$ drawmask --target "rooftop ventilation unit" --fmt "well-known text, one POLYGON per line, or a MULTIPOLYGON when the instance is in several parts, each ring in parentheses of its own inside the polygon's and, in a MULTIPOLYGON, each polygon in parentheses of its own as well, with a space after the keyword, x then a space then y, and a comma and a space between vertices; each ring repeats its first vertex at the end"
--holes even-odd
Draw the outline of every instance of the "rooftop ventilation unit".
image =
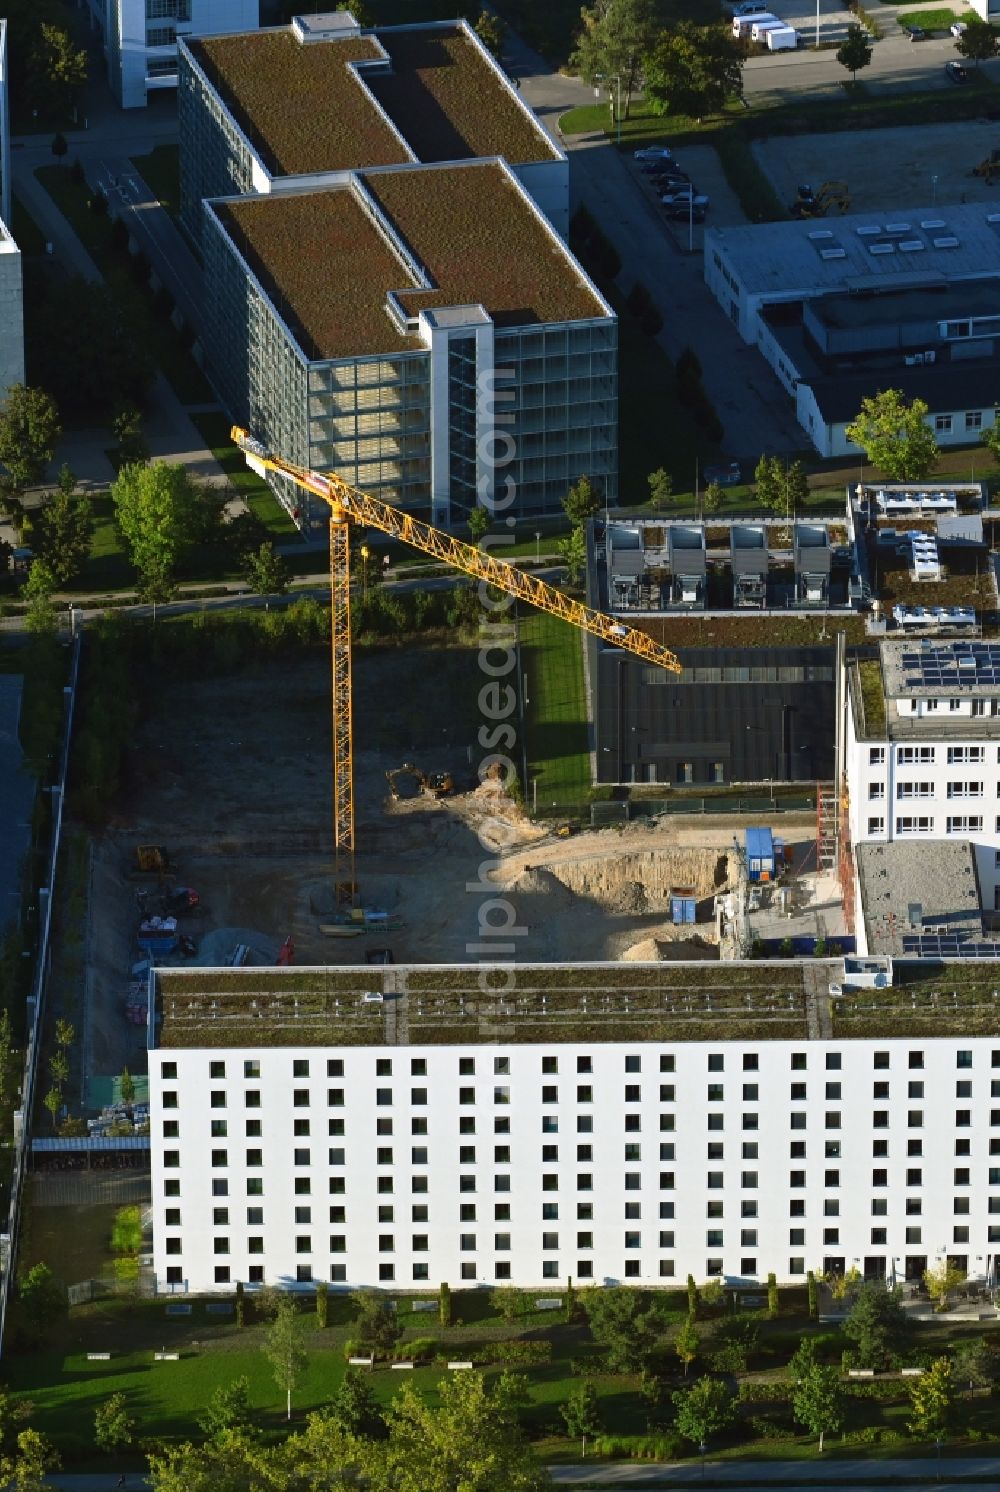
POLYGON ((841 247, 832 247, 820 250, 820 257, 824 260, 830 260, 846 258, 846 250, 841 247))
POLYGON ((833 231, 828 229, 817 229, 809 232, 808 237, 812 240, 821 240, 832 239, 834 236, 833 231))
POLYGON ((928 230, 942 229, 947 227, 945 220, 937 219, 931 219, 927 220, 921 220, 921 228, 928 230))
POLYGON ((907 233, 912 231, 910 223, 887 223, 885 230, 887 234, 898 235, 907 233))
POLYGON ((922 240, 918 239, 900 240, 899 247, 900 252, 916 252, 924 250, 925 246, 922 240))
POLYGON ((857 235, 861 237, 867 237, 876 236, 880 234, 882 230, 879 225, 860 226, 856 230, 857 235))
POLYGON ((959 239, 951 235, 946 236, 936 237, 933 240, 934 247, 941 249, 948 248, 957 248, 959 245, 959 239))
POLYGON ((1000 213, 988 213, 986 221, 991 224, 1000 224, 1000 213))
POLYGON ((883 243, 874 243, 869 245, 869 252, 873 255, 886 255, 895 253, 895 245, 891 243, 883 243))

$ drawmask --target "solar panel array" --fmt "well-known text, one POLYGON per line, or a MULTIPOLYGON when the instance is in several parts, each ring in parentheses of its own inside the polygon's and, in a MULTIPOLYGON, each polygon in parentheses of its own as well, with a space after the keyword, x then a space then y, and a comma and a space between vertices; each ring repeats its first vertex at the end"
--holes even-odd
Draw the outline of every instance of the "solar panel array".
POLYGON ((926 647, 916 651, 903 652, 901 661, 906 684, 910 686, 936 688, 956 688, 969 685, 1000 688, 1000 644, 969 641, 948 646, 926 647))
POLYGON ((904 934, 902 938, 903 953, 925 958, 931 958, 945 960, 972 959, 1000 960, 1000 942, 986 942, 964 941, 961 935, 904 934))

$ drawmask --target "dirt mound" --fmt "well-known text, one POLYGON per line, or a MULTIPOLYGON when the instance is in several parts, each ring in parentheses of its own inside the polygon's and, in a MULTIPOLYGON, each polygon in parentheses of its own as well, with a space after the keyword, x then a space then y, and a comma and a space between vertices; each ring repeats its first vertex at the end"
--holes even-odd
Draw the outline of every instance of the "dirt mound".
POLYGON ((628 947, 619 955, 623 961, 649 962, 689 960, 713 960, 719 957, 719 948, 699 936, 691 937, 679 937, 675 939, 650 937, 628 947))

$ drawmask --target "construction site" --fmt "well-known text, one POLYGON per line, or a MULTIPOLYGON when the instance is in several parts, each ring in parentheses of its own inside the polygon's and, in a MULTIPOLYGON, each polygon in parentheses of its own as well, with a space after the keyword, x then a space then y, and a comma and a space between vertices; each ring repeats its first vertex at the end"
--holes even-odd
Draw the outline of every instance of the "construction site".
MULTIPOLYGON (((361 965, 388 957, 402 964, 484 961, 572 962, 719 958, 716 900, 736 888, 743 819, 676 816, 563 836, 554 825, 535 823, 490 780, 480 785, 470 759, 478 678, 474 648, 411 648, 364 654, 355 667, 357 874, 360 908, 369 910, 360 932, 336 901, 330 806, 329 670, 325 657, 249 668, 227 677, 167 684, 143 721, 131 748, 125 791, 108 831, 93 844, 89 873, 88 1064, 91 1072, 114 1072, 140 1056, 146 1035, 138 1020, 148 958, 160 965, 361 965), (680 887, 695 899, 695 923, 674 924, 673 898, 680 887), (447 792, 422 787, 409 764, 453 780, 447 792), (164 860, 140 871, 138 848, 159 848, 164 860), (485 910, 485 903, 502 900, 509 911, 485 910), (137 1010, 128 1019, 129 988, 137 1010)), ((816 815, 802 812, 781 819, 808 931, 830 897, 808 884, 815 865, 816 815)), ((834 936, 843 925, 820 921, 813 934, 834 936)))

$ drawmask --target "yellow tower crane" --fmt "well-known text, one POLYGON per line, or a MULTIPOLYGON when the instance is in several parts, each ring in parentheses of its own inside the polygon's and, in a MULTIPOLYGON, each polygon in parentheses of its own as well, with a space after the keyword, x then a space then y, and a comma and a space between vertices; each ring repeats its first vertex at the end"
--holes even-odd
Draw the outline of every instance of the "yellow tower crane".
POLYGON ((683 667, 673 653, 648 635, 568 597, 544 581, 451 536, 350 485, 334 474, 323 474, 295 465, 272 453, 243 428, 234 425, 230 434, 251 468, 263 477, 271 470, 327 503, 330 509, 329 543, 331 603, 333 754, 334 763, 333 824, 335 852, 350 855, 352 885, 355 844, 353 792, 353 749, 351 659, 349 522, 374 528, 467 574, 578 627, 653 664, 679 674, 683 667))

